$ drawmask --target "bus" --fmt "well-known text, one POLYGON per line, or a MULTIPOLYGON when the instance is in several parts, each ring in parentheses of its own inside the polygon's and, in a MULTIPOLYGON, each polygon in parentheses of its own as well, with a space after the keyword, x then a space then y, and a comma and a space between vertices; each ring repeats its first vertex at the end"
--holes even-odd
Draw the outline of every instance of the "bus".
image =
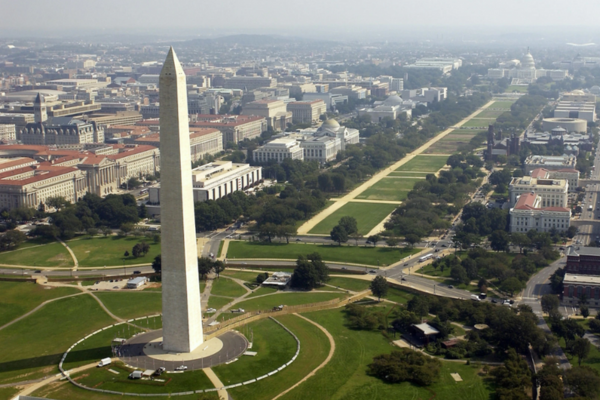
POLYGON ((433 254, 429 254, 424 256, 423 256, 418 259, 418 262, 423 262, 429 260, 431 257, 432 259, 433 254))

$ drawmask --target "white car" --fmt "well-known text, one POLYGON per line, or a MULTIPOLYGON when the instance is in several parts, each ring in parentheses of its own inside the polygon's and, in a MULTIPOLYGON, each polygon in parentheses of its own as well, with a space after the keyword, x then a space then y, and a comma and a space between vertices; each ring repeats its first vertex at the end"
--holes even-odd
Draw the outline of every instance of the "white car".
POLYGON ((184 371, 188 369, 188 367, 184 365, 182 365, 180 366, 175 368, 176 371, 184 371))
POLYGON ((216 311, 217 310, 213 308, 209 308, 204 312, 209 313, 215 313, 216 311))

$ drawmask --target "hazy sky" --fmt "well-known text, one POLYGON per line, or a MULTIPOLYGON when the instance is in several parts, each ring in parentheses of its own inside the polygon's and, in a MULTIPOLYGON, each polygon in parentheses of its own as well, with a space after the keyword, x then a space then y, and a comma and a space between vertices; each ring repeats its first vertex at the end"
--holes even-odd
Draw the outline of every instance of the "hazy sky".
POLYGON ((366 29, 370 35, 378 29, 405 29, 413 27, 420 29, 434 29, 445 26, 463 29, 473 25, 491 30, 495 27, 510 26, 522 28, 551 27, 555 28, 597 26, 600 13, 600 0, 573 0, 569 2, 554 0, 316 0, 293 1, 253 0, 107 0, 98 1, 77 0, 0 0, 0 34, 35 35, 41 32, 58 35, 83 28, 82 34, 102 31, 108 33, 179 33, 205 35, 218 35, 222 32, 233 33, 300 33, 304 30, 314 29, 335 34, 336 28, 346 31, 360 32, 366 29))

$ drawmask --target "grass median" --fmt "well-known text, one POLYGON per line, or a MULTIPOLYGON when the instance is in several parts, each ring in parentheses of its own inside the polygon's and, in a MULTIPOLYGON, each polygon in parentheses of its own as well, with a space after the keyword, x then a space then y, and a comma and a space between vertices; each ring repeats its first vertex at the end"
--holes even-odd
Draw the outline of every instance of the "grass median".
POLYGON ((0 253, 0 263, 12 265, 21 265, 37 267, 51 267, 58 268, 73 267, 73 262, 72 258, 65 247, 61 244, 57 242, 53 242, 44 245, 26 246, 17 250, 0 253))
POLYGON ((229 245, 227 256, 228 259, 284 259, 295 260, 301 255, 305 255, 316 252, 320 254, 325 261, 333 262, 362 264, 376 266, 380 266, 392 264, 409 255, 418 253, 420 249, 377 247, 343 246, 331 245, 303 244, 295 244, 254 242, 232 241, 229 245))
POLYGON ((73 240, 68 242, 69 246, 75 254, 81 267, 91 267, 114 266, 144 264, 151 264, 155 256, 160 254, 160 244, 155 244, 146 238, 127 237, 121 238, 114 235, 109 237, 99 237, 84 239, 73 240), (150 247, 149 252, 144 256, 138 258, 131 256, 133 245, 145 241, 150 247), (124 255, 126 251, 131 255, 128 256, 124 255))
POLYGON ((161 313, 162 309, 162 293, 153 291, 138 291, 136 292, 99 292, 95 294, 109 310, 112 314, 124 319, 128 319, 161 313))

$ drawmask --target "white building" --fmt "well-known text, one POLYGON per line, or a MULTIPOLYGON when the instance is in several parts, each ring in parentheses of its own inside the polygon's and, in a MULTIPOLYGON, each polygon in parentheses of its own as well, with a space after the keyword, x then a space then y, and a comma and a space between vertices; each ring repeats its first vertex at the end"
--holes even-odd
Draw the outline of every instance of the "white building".
POLYGON ((524 84, 533 82, 538 78, 547 76, 556 81, 563 80, 568 76, 568 70, 556 70, 536 69, 534 58, 528 50, 522 61, 516 60, 512 60, 505 63, 501 63, 500 68, 494 68, 488 69, 488 77, 492 79, 509 78, 515 79, 520 83, 524 84))
MULTIPOLYGON (((230 194, 236 191, 245 190, 259 182, 262 178, 262 168, 250 166, 249 164, 235 164, 230 161, 217 161, 192 169, 193 197, 195 202, 200 202, 208 200, 217 200, 230 194)), ((149 203, 155 205, 160 204, 160 188, 149 188, 149 203)))
POLYGON ((271 160, 275 160, 280 163, 287 158, 302 160, 304 159, 304 152, 297 140, 292 138, 278 138, 258 148, 252 152, 252 157, 255 162, 265 163, 271 160))
POLYGON ((412 115, 412 110, 411 105, 414 103, 409 101, 410 105, 406 105, 404 101, 397 95, 392 95, 382 102, 376 102, 372 108, 370 107, 362 108, 357 111, 359 116, 369 115, 372 122, 379 122, 387 117, 394 120, 401 114, 405 114, 409 120, 412 115))
POLYGON ((576 90, 572 92, 563 94, 559 102, 554 111, 554 118, 570 118, 581 119, 590 122, 594 122, 596 118, 596 114, 595 110, 596 104, 596 97, 592 94, 587 94, 580 90, 576 90))
POLYGON ((528 193, 534 193, 541 198, 540 207, 568 207, 568 182, 563 179, 542 179, 528 176, 513 178, 509 186, 509 195, 511 204, 516 204, 519 196, 528 193))
POLYGON ((519 232, 524 233, 532 229, 535 229, 540 232, 548 232, 555 228, 558 231, 565 231, 569 228, 571 213, 568 208, 558 206, 546 207, 542 206, 543 200, 541 196, 531 192, 521 194, 518 199, 514 207, 510 209, 510 232, 519 232))
POLYGON ((351 129, 340 126, 336 120, 331 119, 326 121, 315 131, 313 136, 306 136, 302 138, 300 145, 304 151, 304 160, 314 160, 321 163, 325 163, 334 159, 339 151, 345 151, 346 145, 359 143, 359 131, 356 129, 351 129))
POLYGON ((13 124, 0 124, 0 142, 5 142, 7 143, 16 140, 16 126, 13 124))
POLYGON ((433 69, 438 70, 445 74, 450 72, 454 69, 457 69, 462 66, 462 60, 453 58, 432 57, 430 58, 424 58, 418 59, 414 64, 406 65, 405 64, 404 68, 418 69, 433 69))
POLYGON ((318 122, 321 115, 325 114, 327 110, 324 101, 319 99, 320 100, 293 102, 287 103, 287 111, 292 112, 292 122, 295 123, 312 124, 318 122))

